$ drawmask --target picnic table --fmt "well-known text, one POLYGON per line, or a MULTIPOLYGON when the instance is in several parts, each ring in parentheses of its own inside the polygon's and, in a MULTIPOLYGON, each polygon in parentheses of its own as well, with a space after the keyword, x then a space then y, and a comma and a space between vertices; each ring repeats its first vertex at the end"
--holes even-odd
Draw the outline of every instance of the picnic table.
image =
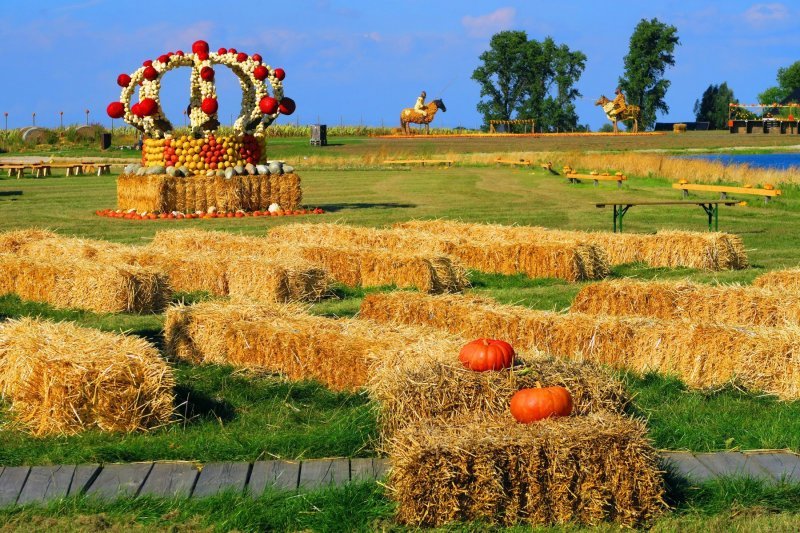
POLYGON ((718 231, 718 209, 720 204, 728 206, 736 205, 739 202, 733 201, 644 201, 638 202, 621 201, 617 202, 607 202, 595 204, 597 208, 613 207, 613 232, 617 233, 617 226, 621 234, 623 225, 623 217, 631 207, 636 206, 680 205, 693 205, 702 207, 708 216, 708 221, 709 231, 718 231))
POLYGON ((758 188, 696 184, 685 182, 673 183, 672 188, 681 190, 684 198, 688 197, 688 191, 719 192, 721 199, 727 199, 728 194, 750 195, 763 196, 766 204, 773 197, 780 196, 782 193, 781 189, 767 188, 760 189, 758 188))

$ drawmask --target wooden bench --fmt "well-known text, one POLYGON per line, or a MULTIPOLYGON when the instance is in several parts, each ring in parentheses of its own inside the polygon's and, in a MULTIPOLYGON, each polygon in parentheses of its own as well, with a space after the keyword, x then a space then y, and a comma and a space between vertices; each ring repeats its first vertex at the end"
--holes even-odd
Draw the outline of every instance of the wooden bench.
POLYGON ((739 202, 733 201, 644 201, 640 202, 616 202, 596 203, 596 208, 603 208, 609 205, 613 207, 613 230, 616 234, 619 225, 619 232, 622 232, 623 217, 631 207, 635 206, 678 205, 696 205, 702 207, 708 216, 708 221, 709 231, 718 231, 718 208, 720 204, 728 206, 736 205, 739 202))
POLYGON ((453 164, 454 160, 444 159, 439 159, 417 160, 410 159, 408 160, 387 160, 383 161, 383 164, 419 164, 423 166, 427 164, 444 164, 449 167, 453 164))
POLYGON ((531 166, 532 164, 531 160, 523 159, 516 160, 504 159, 498 157, 498 158, 493 161, 497 164, 508 164, 514 166, 531 166))
POLYGON ((682 196, 687 199, 689 191, 720 192, 720 199, 727 199, 727 194, 755 195, 763 196, 766 204, 773 197, 780 196, 782 193, 780 189, 762 189, 747 187, 723 186, 694 184, 688 183, 682 183, 673 183, 672 188, 682 190, 682 196))
POLYGON ((18 179, 24 176, 24 172, 27 165, 23 165, 21 164, 17 165, 5 164, 2 168, 7 171, 7 175, 10 177, 14 176, 18 179))
POLYGON ((62 163, 50 163, 51 168, 61 168, 66 169, 66 176, 75 175, 80 175, 83 171, 83 167, 82 163, 68 162, 62 163))
POLYGON ((32 171, 37 178, 44 177, 52 175, 51 169, 51 165, 40 162, 41 163, 36 163, 31 166, 32 171))
POLYGON ((602 174, 578 174, 573 172, 565 175, 569 182, 570 183, 579 183, 583 180, 593 180, 595 186, 599 186, 599 181, 616 181, 619 189, 622 187, 622 182, 627 180, 627 177, 618 172, 616 175, 602 174))

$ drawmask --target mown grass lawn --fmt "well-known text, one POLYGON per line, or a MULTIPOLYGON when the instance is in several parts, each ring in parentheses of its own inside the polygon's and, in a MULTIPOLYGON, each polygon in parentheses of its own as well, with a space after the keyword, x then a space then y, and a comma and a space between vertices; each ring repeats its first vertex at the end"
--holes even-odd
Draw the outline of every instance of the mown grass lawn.
MULTIPOLYGON (((306 205, 324 207, 325 216, 186 221, 128 221, 95 217, 93 210, 115 206, 114 176, 55 177, 44 179, 0 179, 0 231, 33 226, 49 228, 65 234, 138 244, 146 243, 158 229, 195 227, 261 235, 275 225, 296 222, 339 222, 375 226, 416 218, 448 217, 471 221, 544 225, 564 229, 609 230, 611 211, 594 207, 595 202, 626 199, 679 199, 667 180, 632 177, 620 191, 614 185, 566 184, 564 180, 535 170, 478 167, 342 170, 304 170, 300 161, 306 205)), ((363 394, 333 393, 316 384, 288 382, 278 377, 213 366, 195 367, 174 362, 178 384, 177 395, 184 419, 150 435, 104 435, 93 431, 74 437, 33 439, 7 425, 0 426, 0 465, 174 459, 205 461, 373 455, 376 430, 374 407, 363 394)), ((347 520, 348 529, 370 530, 391 527, 391 506, 380 487, 368 485, 313 495, 293 496, 273 495, 255 505, 224 497, 203 503, 156 501, 123 502, 104 506, 78 500, 42 510, 0 511, 0 528, 22 528, 31 521, 59 529, 74 521, 55 518, 59 514, 75 517, 89 530, 100 512, 119 529, 182 526, 198 529, 334 529, 336 521, 347 520), (243 510, 223 519, 214 513, 235 504, 243 510), (355 515, 342 515, 352 505, 361 510, 355 515), (268 515, 264 509, 280 509, 288 512, 268 515)), ((714 391, 690 391, 677 379, 667 376, 622 374, 635 398, 632 412, 647 419, 656 447, 705 451, 738 448, 788 448, 800 452, 800 402, 784 402, 731 387, 714 391)), ((745 271, 712 273, 686 269, 668 270, 636 265, 616 266, 612 275, 654 279, 690 279, 701 282, 748 283, 761 272, 800 263, 800 190, 788 187, 781 198, 767 206, 752 198, 748 207, 721 208, 720 229, 742 235, 754 268, 745 271)), ((771 528, 780 530, 797 523, 799 495, 788 488, 779 494, 754 485, 676 488, 678 512, 660 521, 655 530, 682 530, 771 528)), ((472 273, 473 292, 538 309, 562 310, 569 306, 580 285, 557 280, 472 273)), ((163 315, 104 315, 81 311, 64 311, 6 296, 0 298, 0 317, 42 316, 112 331, 129 331, 159 344, 163 315)), ((706 215, 697 207, 633 208, 625 219, 626 231, 651 232, 664 228, 705 231, 706 215)), ((312 305, 311 312, 331 316, 355 315, 366 290, 339 287, 336 298, 312 305)), ((356 152, 374 139, 343 146, 356 152)), ((292 149, 299 159, 306 149, 297 144, 292 149)), ((192 302, 204 295, 177 295, 192 302)), ((0 410, 0 422, 9 422, 7 413, 0 410)))

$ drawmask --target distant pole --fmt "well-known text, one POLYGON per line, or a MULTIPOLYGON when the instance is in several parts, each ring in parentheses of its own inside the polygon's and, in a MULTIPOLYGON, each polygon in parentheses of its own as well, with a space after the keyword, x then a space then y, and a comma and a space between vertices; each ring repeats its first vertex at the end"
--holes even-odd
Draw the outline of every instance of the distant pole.
POLYGON ((111 118, 111 132, 113 136, 114 128, 114 120, 115 119, 111 118))
POLYGON ((8 117, 9 113, 8 112, 4 112, 5 122, 5 129, 6 133, 8 129, 8 117))
POLYGON ((186 110, 183 111, 184 121, 184 127, 188 126, 187 125, 187 114, 186 110))
POLYGON ((344 116, 340 115, 340 126, 343 126, 343 117, 344 116))
POLYGON ((64 130, 63 129, 63 111, 61 111, 59 112, 60 116, 60 129, 64 130))
POLYGON ((35 126, 35 120, 36 114, 34 111, 32 114, 32 125, 35 126))
POLYGON ((88 109, 85 110, 86 118, 86 124, 88 127, 89 123, 89 118, 90 110, 88 109))

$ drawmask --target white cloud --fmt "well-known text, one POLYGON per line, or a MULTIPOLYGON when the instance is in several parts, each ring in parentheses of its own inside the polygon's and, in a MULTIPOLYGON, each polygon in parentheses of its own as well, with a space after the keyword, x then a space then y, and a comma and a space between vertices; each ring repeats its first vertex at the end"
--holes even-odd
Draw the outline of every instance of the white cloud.
POLYGON ((378 43, 382 41, 383 39, 382 35, 378 32, 373 32, 375 31, 364 34, 364 38, 371 41, 378 43))
POLYGON ((511 7, 503 7, 485 15, 475 17, 469 16, 464 16, 461 22, 466 29, 468 34, 473 37, 485 37, 490 36, 499 31, 509 29, 513 25, 516 14, 515 8, 511 7))
POLYGON ((755 4, 745 11, 743 15, 745 21, 755 27, 762 27, 771 24, 779 23, 788 19, 790 15, 790 10, 785 4, 779 3, 762 3, 755 4))

